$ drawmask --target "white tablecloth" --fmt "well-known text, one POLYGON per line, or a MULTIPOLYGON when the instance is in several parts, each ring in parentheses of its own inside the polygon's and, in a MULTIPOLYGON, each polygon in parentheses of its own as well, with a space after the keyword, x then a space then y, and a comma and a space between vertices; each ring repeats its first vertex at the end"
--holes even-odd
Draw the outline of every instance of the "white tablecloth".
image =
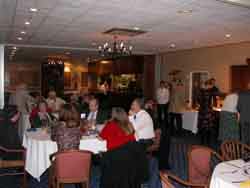
POLYGON ((240 186, 240 182, 243 182, 250 179, 250 177, 244 173, 244 166, 249 166, 250 164, 248 163, 246 163, 242 160, 237 160, 233 161, 223 162, 217 165, 214 171, 211 179, 210 188, 239 188, 240 186))
MULTIPOLYGON (((26 148, 26 159, 25 168, 27 172, 35 178, 39 180, 41 175, 50 167, 51 163, 50 164, 49 156, 57 151, 57 144, 51 140, 49 135, 45 133, 40 130, 39 130, 35 132, 26 132, 24 136, 23 143, 24 148, 26 148)), ((96 154, 101 152, 105 152, 107 150, 106 141, 102 141, 98 139, 95 137, 83 137, 80 143, 80 149, 90 151, 96 154)))
POLYGON ((183 121, 183 129, 188 130, 194 133, 195 135, 198 131, 198 111, 186 111, 184 112, 183 113, 183 117, 182 115, 183 121))

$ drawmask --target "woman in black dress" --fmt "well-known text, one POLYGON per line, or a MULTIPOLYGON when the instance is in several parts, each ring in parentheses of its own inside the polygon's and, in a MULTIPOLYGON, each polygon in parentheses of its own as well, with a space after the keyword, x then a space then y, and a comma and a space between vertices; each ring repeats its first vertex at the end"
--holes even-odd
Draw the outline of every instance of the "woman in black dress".
POLYGON ((203 89, 201 89, 198 100, 199 104, 198 126, 199 133, 201 138, 201 141, 203 145, 211 146, 213 145, 214 137, 216 134, 214 119, 213 107, 212 104, 213 93, 211 89, 212 88, 212 84, 210 80, 209 80, 205 82, 205 88, 203 89))

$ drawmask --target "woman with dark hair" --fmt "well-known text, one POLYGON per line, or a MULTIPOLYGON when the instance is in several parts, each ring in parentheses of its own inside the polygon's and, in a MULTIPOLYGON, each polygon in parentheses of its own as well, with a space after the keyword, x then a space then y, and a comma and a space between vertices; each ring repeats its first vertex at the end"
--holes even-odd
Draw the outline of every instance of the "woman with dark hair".
POLYGON ((35 128, 39 128, 43 126, 50 126, 53 121, 55 118, 51 113, 46 102, 47 101, 42 100, 38 102, 37 107, 38 108, 33 109, 30 115, 30 118, 31 126, 35 128))
POLYGON ((80 124, 80 116, 75 107, 71 104, 64 104, 62 108, 59 113, 59 120, 58 125, 52 128, 52 134, 51 136, 52 140, 57 142, 58 150, 61 151, 69 150, 74 149, 79 149, 80 141, 81 137, 80 124))
POLYGON ((202 144, 210 146, 214 145, 211 143, 215 141, 216 140, 213 140, 216 133, 215 127, 213 107, 212 105, 213 93, 211 89, 212 88, 212 84, 210 80, 209 80, 205 82, 205 88, 203 89, 201 89, 200 94, 198 99, 199 105, 198 124, 198 128, 201 139, 202 144))
POLYGON ((124 109, 120 108, 113 108, 112 111, 112 117, 110 121, 106 124, 100 135, 101 138, 107 141, 107 146, 108 150, 110 150, 114 149, 131 141, 135 141, 134 130, 132 125, 129 121, 127 114, 124 109))

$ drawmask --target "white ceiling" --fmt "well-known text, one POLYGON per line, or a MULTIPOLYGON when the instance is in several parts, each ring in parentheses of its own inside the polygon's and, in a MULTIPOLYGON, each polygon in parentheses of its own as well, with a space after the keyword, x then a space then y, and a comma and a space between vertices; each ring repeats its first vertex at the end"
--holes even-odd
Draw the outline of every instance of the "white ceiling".
POLYGON ((110 36, 103 35, 102 32, 113 27, 118 27, 129 28, 138 27, 143 30, 148 30, 147 34, 125 39, 131 41, 137 52, 145 52, 153 53, 161 51, 167 51, 193 48, 245 41, 250 41, 250 9, 223 3, 215 0, 0 0, 0 43, 32 45, 60 46, 72 48, 86 48, 92 50, 98 48, 91 43, 102 44, 107 40, 111 40, 110 36), (189 14, 181 14, 177 12, 186 10, 192 10, 193 12, 189 14), (30 8, 36 8, 39 10, 36 14, 29 11, 30 8), (176 44, 176 48, 172 49, 168 47, 173 43, 176 44), (28 20, 32 21, 28 27, 24 23, 28 20), (23 30, 27 31, 26 36, 19 33, 23 30), (231 38, 226 38, 224 34, 231 34, 231 38), (19 36, 23 37, 22 41, 16 40, 19 36))

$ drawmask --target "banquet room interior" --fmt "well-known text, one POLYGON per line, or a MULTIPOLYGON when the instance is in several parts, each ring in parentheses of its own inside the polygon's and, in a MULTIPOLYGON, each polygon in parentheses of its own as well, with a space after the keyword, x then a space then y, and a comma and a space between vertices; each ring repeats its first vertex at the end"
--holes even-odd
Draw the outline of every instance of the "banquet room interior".
POLYGON ((250 16, 250 0, 111 0, 107 1, 93 0, 0 0, 0 188, 57 188, 62 187, 119 188, 176 188, 193 187, 216 188, 250 188, 250 16))

